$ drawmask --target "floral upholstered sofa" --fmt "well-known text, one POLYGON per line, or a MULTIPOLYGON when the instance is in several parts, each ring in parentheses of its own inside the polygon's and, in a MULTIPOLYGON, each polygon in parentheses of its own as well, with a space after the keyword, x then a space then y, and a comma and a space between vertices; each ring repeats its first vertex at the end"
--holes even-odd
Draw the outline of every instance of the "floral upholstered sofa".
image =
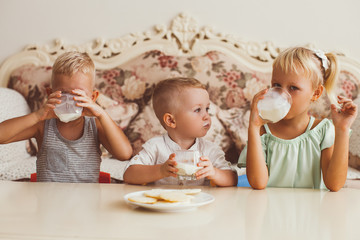
MULTIPOLYGON (((229 161, 235 163, 247 140, 247 131, 250 102, 256 92, 270 85, 272 61, 281 50, 270 43, 245 42, 233 36, 216 33, 209 27, 199 28, 196 21, 188 14, 180 14, 172 22, 170 27, 160 25, 155 27, 155 31, 128 35, 118 39, 107 40, 99 39, 92 43, 76 46, 64 44, 60 39, 52 46, 29 45, 25 50, 10 57, 1 65, 0 72, 1 87, 0 96, 5 96, 7 109, 3 108, 0 103, 0 121, 14 116, 9 113, 12 109, 9 98, 26 105, 25 110, 17 115, 37 110, 46 101, 46 90, 49 86, 53 62, 62 52, 74 50, 86 52, 92 57, 96 66, 96 88, 100 93, 97 103, 104 108, 118 125, 124 130, 134 149, 134 154, 141 150, 142 144, 152 137, 165 132, 156 118, 151 105, 152 90, 157 82, 163 79, 176 76, 195 77, 205 85, 210 95, 211 103, 210 110, 212 126, 206 137, 223 148, 229 161)), ((0 154, 0 180, 28 179, 35 170, 35 156, 37 149, 33 139, 12 145, 0 145, 0 151, 8 154, 0 154), (11 152, 22 153, 12 155, 11 152)), ((341 71, 339 85, 339 93, 355 99, 358 97, 360 80, 360 64, 340 54, 341 71)), ((112 158, 103 148, 101 170, 110 173, 113 179, 121 181, 124 167, 127 162, 122 162, 112 158)), ((328 117, 330 108, 324 96, 312 107, 312 113, 320 117, 328 117)), ((355 151, 353 157, 360 155, 359 151, 355 151)), ((353 129, 356 136, 360 129, 353 129)))

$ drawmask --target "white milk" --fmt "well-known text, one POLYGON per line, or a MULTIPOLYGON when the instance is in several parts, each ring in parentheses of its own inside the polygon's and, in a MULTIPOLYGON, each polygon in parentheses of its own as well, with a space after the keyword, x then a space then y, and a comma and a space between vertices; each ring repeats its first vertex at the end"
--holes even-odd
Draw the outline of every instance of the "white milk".
POLYGON ((289 94, 285 93, 285 94, 280 91, 285 91, 280 88, 272 88, 274 89, 269 89, 269 91, 264 95, 265 97, 258 102, 258 108, 260 117, 266 120, 268 120, 274 123, 279 121, 285 117, 289 111, 291 107, 291 98, 289 94))
POLYGON ((57 104, 56 105, 54 112, 58 117, 61 121, 66 123, 77 119, 82 115, 82 112, 83 108, 81 107, 76 106, 76 101, 73 100, 74 96, 74 95, 67 93, 63 93, 60 99, 61 99, 61 103, 57 104))
POLYGON ((259 113, 262 118, 270 121, 274 123, 279 121, 285 117, 289 111, 289 110, 291 106, 289 103, 286 103, 282 106, 277 108, 276 106, 273 106, 273 108, 264 109, 260 110, 260 112, 259 113))
POLYGON ((83 114, 79 113, 64 113, 62 114, 57 114, 58 118, 59 116, 60 121, 64 122, 65 123, 76 120, 77 119, 83 114))
POLYGON ((191 175, 195 174, 198 170, 202 168, 203 167, 198 167, 194 165, 178 162, 176 166, 176 167, 179 171, 176 173, 179 175, 191 175))

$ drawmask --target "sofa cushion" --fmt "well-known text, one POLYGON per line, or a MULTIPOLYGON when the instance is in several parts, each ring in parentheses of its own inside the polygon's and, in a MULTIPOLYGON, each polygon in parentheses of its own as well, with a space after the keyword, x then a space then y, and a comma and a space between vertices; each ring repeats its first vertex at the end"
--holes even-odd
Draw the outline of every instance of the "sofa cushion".
MULTIPOLYGON (((246 143, 249 111, 253 96, 259 91, 270 85, 271 72, 261 73, 242 64, 237 60, 220 52, 212 51, 200 56, 193 57, 181 56, 170 56, 160 51, 154 50, 142 54, 115 68, 104 70, 97 70, 95 87, 99 90, 101 94, 97 101, 99 105, 103 107, 119 126, 124 129, 132 144, 136 153, 146 140, 164 131, 153 113, 150 105, 152 91, 156 83, 164 79, 177 76, 197 78, 205 85, 209 93, 211 100, 217 107, 213 117, 213 126, 207 135, 209 139, 218 143, 226 151, 235 143, 237 155, 239 154, 246 143), (150 124, 151 128, 144 128, 150 124)), ((51 74, 51 67, 47 66, 38 67, 26 65, 19 68, 12 73, 9 85, 24 95, 32 111, 36 110, 42 105, 46 98, 46 89, 49 85, 51 74)), ((342 71, 340 75, 340 83, 339 93, 353 98, 357 98, 359 80, 348 72, 342 71)), ((330 112, 329 102, 324 94, 311 108, 311 114, 320 117, 328 117, 330 112)), ((107 151, 103 150, 104 156, 108 156, 107 151)))
MULTIPOLYGON (((1 106, 0 117, 0 122, 3 122, 5 120, 25 115, 30 112, 29 108, 23 96, 17 92, 13 90, 6 88, 0 88, 0 102, 1 106)), ((0 163, 10 162, 16 159, 21 159, 29 156, 26 150, 26 141, 21 141, 8 144, 0 145, 0 163)))
MULTIPOLYGON (((30 156, 26 150, 27 140, 17 142, 1 145, 0 146, 0 180, 15 180, 29 177, 31 173, 35 172, 35 158, 30 156)), ((11 89, 5 88, 0 88, 0 122, 12 118, 22 116, 28 114, 30 110, 23 96, 17 92, 11 89)))

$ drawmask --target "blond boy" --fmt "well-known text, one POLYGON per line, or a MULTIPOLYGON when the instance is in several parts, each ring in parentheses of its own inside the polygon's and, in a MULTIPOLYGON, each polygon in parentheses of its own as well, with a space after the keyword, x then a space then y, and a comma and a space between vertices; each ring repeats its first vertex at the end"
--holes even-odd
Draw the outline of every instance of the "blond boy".
POLYGON ((10 119, 0 123, 0 144, 10 143, 35 137, 39 148, 36 165, 37 169, 37 181, 74 182, 98 182, 101 159, 101 152, 99 147, 101 143, 116 159, 125 160, 131 158, 132 148, 127 138, 122 131, 112 120, 104 110, 95 103, 100 92, 94 91, 95 73, 94 63, 86 53, 72 52, 67 52, 58 57, 54 63, 51 81, 51 88, 47 88, 48 98, 44 106, 37 111, 21 117, 10 119), (69 93, 74 95, 73 100, 78 101, 76 105, 84 108, 81 117, 67 123, 59 121, 54 112, 55 106, 61 102, 60 98, 63 93, 69 93))
POLYGON ((211 119, 208 112, 210 104, 209 95, 205 88, 198 80, 191 78, 174 78, 161 81, 157 85, 154 90, 153 97, 153 107, 157 117, 167 132, 166 134, 152 138, 143 145, 143 149, 135 156, 130 161, 124 174, 124 181, 133 184, 143 184, 153 182, 157 184, 178 184, 176 162, 174 159, 176 150, 199 150, 201 157, 198 166, 203 168, 196 172, 196 180, 186 182, 186 184, 193 185, 205 185, 209 184, 209 180, 219 186, 232 186, 236 184, 237 180, 237 175, 231 168, 230 163, 225 160, 224 152, 220 148, 213 143, 201 138, 205 136, 211 125, 211 119))

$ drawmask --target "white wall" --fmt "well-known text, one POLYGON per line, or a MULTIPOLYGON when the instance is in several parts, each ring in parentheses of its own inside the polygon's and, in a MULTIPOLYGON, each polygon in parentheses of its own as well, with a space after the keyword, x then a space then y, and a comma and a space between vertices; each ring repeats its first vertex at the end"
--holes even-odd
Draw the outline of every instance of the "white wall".
POLYGON ((63 38, 68 43, 83 43, 91 41, 98 37, 111 38, 119 37, 131 32, 141 32, 152 29, 154 25, 161 23, 169 23, 179 12, 188 12, 198 20, 200 26, 210 25, 215 27, 216 31, 233 34, 249 41, 271 41, 281 47, 309 43, 313 43, 325 50, 340 51, 360 62, 360 16, 358 12, 360 8, 360 1, 354 0, 299 0, 295 1, 289 0, 147 0, 23 0, 0 0, 0 63, 4 61, 6 57, 23 49, 27 44, 34 43, 49 44, 56 38, 63 38))

